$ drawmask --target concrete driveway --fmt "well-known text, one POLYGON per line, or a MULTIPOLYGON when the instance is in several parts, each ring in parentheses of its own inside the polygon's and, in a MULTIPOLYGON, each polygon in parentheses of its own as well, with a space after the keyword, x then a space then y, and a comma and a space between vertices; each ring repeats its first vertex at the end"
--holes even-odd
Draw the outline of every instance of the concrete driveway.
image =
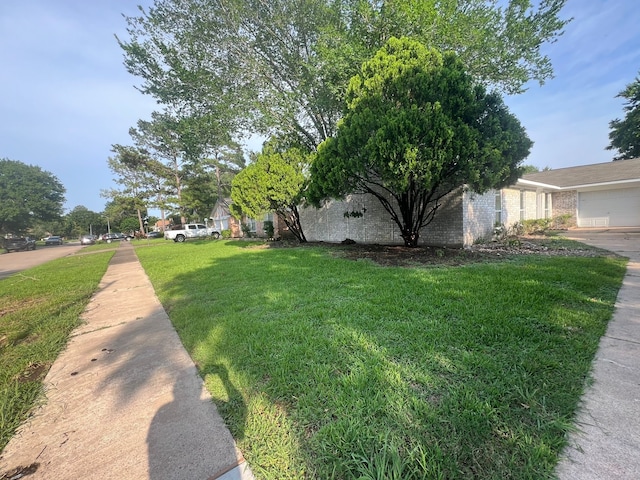
POLYGON ((640 261, 640 228, 628 228, 621 227, 617 228, 597 229, 576 229, 567 231, 563 236, 575 240, 591 245, 609 250, 636 261, 640 261))
POLYGON ((60 246, 38 246, 36 250, 30 251, 6 253, 0 254, 0 280, 21 271, 34 267, 52 260, 66 256, 74 253, 82 248, 79 242, 65 244, 60 246))
POLYGON ((569 231, 563 236, 594 246, 612 251, 630 259, 621 289, 618 294, 614 313, 605 334, 601 339, 592 368, 593 383, 585 391, 576 420, 577 431, 569 435, 569 444, 562 455, 556 472, 560 480, 640 479, 640 228, 612 228, 608 229, 578 229, 569 231))

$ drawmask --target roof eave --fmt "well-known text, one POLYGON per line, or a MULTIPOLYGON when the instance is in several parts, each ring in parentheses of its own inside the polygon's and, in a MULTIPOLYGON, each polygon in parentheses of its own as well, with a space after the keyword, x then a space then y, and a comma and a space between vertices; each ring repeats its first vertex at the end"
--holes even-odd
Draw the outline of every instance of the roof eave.
POLYGON ((532 186, 536 187, 547 188, 556 190, 560 190, 563 188, 555 185, 547 184, 540 182, 530 181, 532 180, 519 179, 516 184, 522 184, 528 186, 532 186))
POLYGON ((546 188, 560 191, 565 190, 575 190, 587 188, 618 185, 640 183, 640 178, 636 179, 630 179, 613 181, 592 183, 590 184, 582 184, 562 186, 554 185, 522 179, 518 180, 517 184, 522 184, 528 186, 532 186, 540 188, 546 188))

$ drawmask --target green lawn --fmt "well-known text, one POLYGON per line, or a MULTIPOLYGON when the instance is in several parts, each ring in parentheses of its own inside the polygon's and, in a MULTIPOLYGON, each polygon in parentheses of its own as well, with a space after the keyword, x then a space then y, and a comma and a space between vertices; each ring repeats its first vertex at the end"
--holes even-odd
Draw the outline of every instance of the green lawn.
POLYGON ((414 479, 433 478, 551 478, 600 338, 610 317, 626 264, 621 258, 523 257, 457 267, 417 268, 381 267, 367 261, 353 261, 332 257, 329 249, 318 247, 267 249, 244 242, 157 243, 147 247, 137 243, 137 253, 183 341, 198 366, 217 405, 258 478, 414 479))
POLYGON ((69 334, 79 323, 79 317, 98 285, 105 272, 113 251, 88 255, 68 256, 0 280, 0 370, 0 450, 6 445, 15 430, 26 417, 34 404, 40 397, 42 390, 42 382, 51 365, 66 344, 69 334))

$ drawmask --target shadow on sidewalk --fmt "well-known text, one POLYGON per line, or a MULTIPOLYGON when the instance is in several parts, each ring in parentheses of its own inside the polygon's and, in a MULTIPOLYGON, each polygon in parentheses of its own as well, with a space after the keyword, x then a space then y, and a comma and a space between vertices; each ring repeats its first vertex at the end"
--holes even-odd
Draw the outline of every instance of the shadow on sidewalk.
POLYGON ((185 371, 180 373, 173 386, 173 400, 161 406, 156 412, 151 422, 147 436, 149 475, 149 480, 179 480, 189 478, 204 478, 212 480, 218 478, 241 464, 243 460, 231 437, 220 430, 225 428, 222 422, 215 422, 212 430, 210 419, 197 412, 214 412, 214 407, 209 398, 194 398, 190 379, 193 371, 185 371))

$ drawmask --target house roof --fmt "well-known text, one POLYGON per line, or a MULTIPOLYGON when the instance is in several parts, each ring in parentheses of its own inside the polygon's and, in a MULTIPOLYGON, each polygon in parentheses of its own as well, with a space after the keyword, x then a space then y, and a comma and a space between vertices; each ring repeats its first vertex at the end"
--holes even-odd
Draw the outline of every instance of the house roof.
POLYGON ((212 210, 211 215, 210 215, 212 219, 218 219, 225 218, 230 216, 230 210, 229 206, 233 201, 229 198, 222 198, 217 201, 212 210))
POLYGON ((517 183, 560 189, 564 190, 590 186, 636 182, 640 182, 640 158, 614 161, 604 163, 564 168, 533 173, 524 175, 517 183))

